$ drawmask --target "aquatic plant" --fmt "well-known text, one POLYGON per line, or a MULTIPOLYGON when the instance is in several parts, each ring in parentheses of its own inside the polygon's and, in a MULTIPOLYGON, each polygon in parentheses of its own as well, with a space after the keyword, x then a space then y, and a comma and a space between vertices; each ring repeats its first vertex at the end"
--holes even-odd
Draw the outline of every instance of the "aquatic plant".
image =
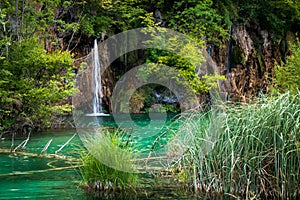
MULTIPOLYGON (((237 196, 243 196, 247 198, 260 197, 296 197, 300 195, 299 182, 300 172, 300 91, 295 96, 288 93, 274 97, 259 99, 253 103, 247 104, 223 105, 223 109, 227 112, 209 112, 209 119, 211 126, 205 126, 201 128, 194 121, 188 120, 187 125, 189 128, 185 130, 193 133, 195 137, 193 143, 187 151, 184 158, 181 163, 184 174, 189 185, 197 191, 215 192, 219 192, 237 196), (209 143, 211 144, 211 149, 206 150, 209 143)), ((203 114, 194 113, 199 119, 203 118, 203 114)))
POLYGON ((134 172, 131 160, 132 158, 132 153, 128 147, 121 142, 122 140, 121 131, 117 130, 118 131, 112 132, 106 131, 100 135, 96 135, 89 140, 85 142, 86 149, 81 150, 80 156, 81 160, 83 166, 80 171, 83 179, 84 185, 88 188, 94 191, 105 192, 114 191, 131 190, 135 190, 137 183, 138 178, 138 174, 134 172), (124 149, 124 151, 120 151, 120 147, 124 149))

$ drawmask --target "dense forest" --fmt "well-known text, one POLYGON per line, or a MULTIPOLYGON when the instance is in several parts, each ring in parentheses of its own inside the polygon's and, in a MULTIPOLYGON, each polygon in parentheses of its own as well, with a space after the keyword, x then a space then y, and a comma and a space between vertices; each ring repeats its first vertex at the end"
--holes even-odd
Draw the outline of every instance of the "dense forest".
MULTIPOLYGON (((300 5, 299 1, 273 0, 241 0, 237 1, 229 0, 208 0, 146 1, 126 0, 122 1, 108 0, 72 0, 68 1, 54 0, 1 0, 0 5, 0 97, 0 133, 6 133, 25 132, 34 129, 38 130, 49 127, 54 123, 56 117, 70 113, 72 107, 70 97, 74 91, 74 77, 80 65, 81 59, 90 52, 95 38, 100 41, 123 31, 141 27, 165 27, 187 35, 198 41, 212 58, 225 80, 222 86, 227 93, 226 100, 235 101, 246 101, 262 94, 270 94, 275 91, 281 92, 287 89, 295 91, 299 88, 299 53, 298 35, 300 24, 300 5)), ((180 70, 200 96, 207 93, 208 89, 195 73, 195 68, 181 59, 167 52, 150 49, 133 55, 129 54, 118 61, 123 65, 115 64, 116 75, 111 79, 117 79, 119 75, 132 68, 138 63, 150 61, 163 63, 180 70)), ((151 102, 151 98, 145 99, 146 90, 136 94, 136 99, 151 102)), ((110 80, 112 85, 116 80, 110 80)))

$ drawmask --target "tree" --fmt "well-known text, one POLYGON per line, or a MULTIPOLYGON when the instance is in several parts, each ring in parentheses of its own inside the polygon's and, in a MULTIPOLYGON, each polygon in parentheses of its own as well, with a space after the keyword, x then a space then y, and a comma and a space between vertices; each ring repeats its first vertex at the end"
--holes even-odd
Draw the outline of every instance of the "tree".
POLYGON ((62 114, 70 111, 71 107, 66 101, 73 91, 73 79, 72 66, 73 60, 68 52, 55 51, 47 54, 41 43, 40 45, 35 37, 28 39, 23 39, 22 42, 16 42, 12 44, 7 59, 0 59, 0 68, 0 94, 1 98, 0 103, 1 112, 0 123, 0 131, 6 130, 15 131, 23 131, 23 127, 41 128, 48 127, 52 119, 58 114, 62 114))
POLYGON ((285 35, 288 31, 297 32, 299 31, 300 15, 300 1, 274 0, 241 0, 237 1, 231 0, 214 0, 214 6, 218 11, 218 13, 223 13, 224 19, 227 24, 237 24, 235 23, 244 24, 249 23, 259 25, 263 29, 267 30, 275 36, 280 39, 285 37, 285 35))

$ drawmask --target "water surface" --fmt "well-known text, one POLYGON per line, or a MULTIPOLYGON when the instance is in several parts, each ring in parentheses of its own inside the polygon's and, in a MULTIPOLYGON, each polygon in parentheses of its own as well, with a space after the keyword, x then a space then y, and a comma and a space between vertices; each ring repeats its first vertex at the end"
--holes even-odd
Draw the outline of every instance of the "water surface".
MULTIPOLYGON (((64 198, 71 199, 79 199, 86 196, 82 190, 78 187, 80 179, 78 171, 71 169, 56 171, 51 171, 52 169, 62 167, 69 167, 71 164, 63 160, 59 160, 51 158, 43 158, 17 154, 0 154, 0 199, 18 199, 22 198, 29 199, 43 198, 50 199, 64 198)), ((37 153, 41 152, 46 143, 51 139, 53 140, 46 153, 53 153, 61 147, 73 134, 76 130, 63 130, 65 131, 40 133, 32 136, 26 147, 25 152, 30 152, 37 153)), ((82 144, 77 136, 68 146, 66 146, 60 154, 73 154, 74 150, 82 144)), ((6 138, 5 140, 0 142, 0 148, 7 148, 11 145, 10 138, 6 138)), ((25 138, 18 138, 14 143, 18 144, 25 138)))
MULTIPOLYGON (((49 158, 34 157, 30 155, 0 153, 0 199, 19 199, 23 198, 28 199, 103 199, 196 199, 200 197, 177 187, 172 180, 166 180, 162 179, 156 180, 150 177, 142 179, 143 184, 143 188, 136 193, 98 194, 92 194, 84 192, 79 186, 81 179, 78 169, 66 169, 57 171, 53 171, 53 169, 73 166, 77 163, 69 163, 68 161, 49 158)), ((24 152, 40 153, 51 138, 52 142, 47 150, 46 154, 53 154, 68 140, 69 140, 76 131, 74 128, 68 130, 50 131, 42 133, 38 133, 32 135, 28 143, 24 152)), ((162 127, 160 122, 153 122, 154 126, 150 129, 143 129, 149 122, 149 118, 142 115, 137 115, 133 118, 140 128, 138 131, 151 131, 160 134, 167 129, 171 118, 166 122, 166 126, 162 127), (160 126, 155 127, 155 123, 160 126)), ((78 158, 78 150, 83 147, 79 137, 77 136, 58 154, 78 158)), ((137 136, 130 141, 138 148, 141 148, 151 144, 148 139, 144 139, 137 136)), ((8 136, 4 141, 0 141, 0 148, 4 149, 8 149, 11 144, 10 138, 8 136)), ((106 126, 116 127, 115 122, 109 118, 105 118, 105 120, 98 121, 106 126)), ((15 140, 15 146, 21 143, 26 137, 20 137, 15 140)), ((201 199, 205 199, 202 195, 201 199)))

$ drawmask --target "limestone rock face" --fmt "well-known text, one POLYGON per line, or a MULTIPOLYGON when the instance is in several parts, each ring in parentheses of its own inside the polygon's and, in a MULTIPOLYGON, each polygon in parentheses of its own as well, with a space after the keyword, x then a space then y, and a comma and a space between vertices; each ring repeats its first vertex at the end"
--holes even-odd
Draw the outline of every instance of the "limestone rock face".
POLYGON ((261 30, 259 26, 247 24, 248 25, 232 25, 230 32, 230 39, 225 46, 225 48, 216 47, 212 47, 211 56, 216 63, 221 74, 226 76, 226 81, 224 82, 224 86, 227 93, 227 100, 234 101, 240 101, 244 102, 261 93, 266 93, 268 89, 272 84, 272 80, 274 77, 274 66, 276 62, 280 62, 284 57, 286 50, 282 51, 280 49, 281 43, 287 43, 283 40, 276 43, 275 45, 275 38, 265 30, 261 30))

